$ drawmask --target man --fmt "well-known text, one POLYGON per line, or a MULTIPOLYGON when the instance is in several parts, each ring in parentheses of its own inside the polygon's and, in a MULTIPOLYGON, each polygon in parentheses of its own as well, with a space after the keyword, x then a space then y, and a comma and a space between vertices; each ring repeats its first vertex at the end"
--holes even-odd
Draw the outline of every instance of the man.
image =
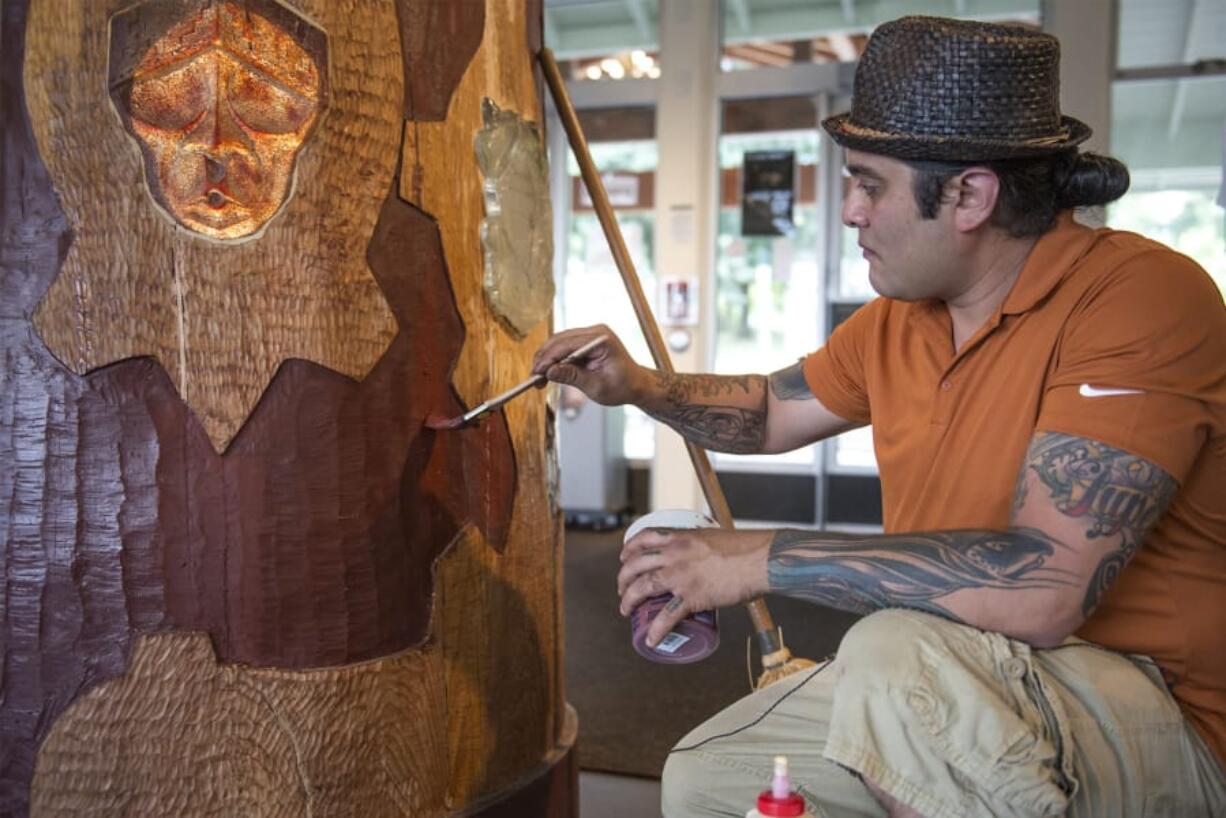
POLYGON ((1090 129, 1058 111, 1058 43, 1050 36, 1017 27, 906 17, 876 30, 857 70, 852 111, 823 123, 845 152, 851 182, 842 219, 857 229, 879 298, 858 311, 814 355, 769 376, 666 375, 637 366, 614 339, 579 366, 555 363, 602 328, 563 332, 542 346, 535 369, 606 404, 635 403, 694 442, 726 452, 779 452, 871 422, 882 482, 886 534, 854 537, 805 530, 644 532, 626 544, 618 585, 623 615, 649 596, 668 591, 681 600, 654 623, 651 642, 685 614, 773 591, 868 615, 850 629, 831 665, 791 677, 743 699, 680 741, 664 770, 663 803, 666 816, 739 815, 770 779, 772 755, 788 754, 795 781, 816 815, 1029 816, 1226 815, 1226 603, 1226 310, 1212 281, 1194 262, 1140 236, 1082 227, 1071 220, 1072 207, 1107 204, 1127 190, 1127 171, 1113 159, 1077 153, 1090 129))

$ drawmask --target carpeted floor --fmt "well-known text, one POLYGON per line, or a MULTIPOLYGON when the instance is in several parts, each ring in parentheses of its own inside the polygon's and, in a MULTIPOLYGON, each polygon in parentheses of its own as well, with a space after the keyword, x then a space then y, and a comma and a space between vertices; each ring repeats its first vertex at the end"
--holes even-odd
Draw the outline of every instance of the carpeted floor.
MULTIPOLYGON (((568 530, 565 551, 566 662, 567 698, 579 714, 578 764, 584 769, 658 778, 669 749, 693 727, 751 690, 746 663, 746 644, 753 628, 743 607, 720 611, 721 645, 714 655, 696 664, 674 666, 655 664, 639 656, 631 647, 630 624, 617 613, 616 577, 623 531, 597 533, 568 530)), ((785 640, 794 655, 815 660, 831 655, 856 616, 771 596, 767 600, 774 621, 783 627, 785 640)), ((757 672, 757 645, 752 648, 755 676, 757 672)))

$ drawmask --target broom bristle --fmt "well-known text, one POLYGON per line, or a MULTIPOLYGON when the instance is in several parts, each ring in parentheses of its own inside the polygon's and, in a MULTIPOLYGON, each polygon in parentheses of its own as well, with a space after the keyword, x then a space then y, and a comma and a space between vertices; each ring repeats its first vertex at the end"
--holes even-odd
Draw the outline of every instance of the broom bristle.
POLYGON ((816 666, 815 662, 808 659, 793 657, 785 647, 771 656, 780 658, 779 660, 765 666, 757 681, 755 689, 760 689, 794 674, 816 666))

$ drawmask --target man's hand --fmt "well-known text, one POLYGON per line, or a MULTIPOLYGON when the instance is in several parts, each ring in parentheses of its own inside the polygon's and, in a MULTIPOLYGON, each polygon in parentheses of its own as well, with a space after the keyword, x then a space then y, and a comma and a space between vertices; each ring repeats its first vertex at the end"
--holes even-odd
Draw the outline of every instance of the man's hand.
POLYGON ((759 596, 767 590, 767 557, 773 532, 768 530, 734 531, 715 529, 646 529, 624 544, 621 556, 623 565, 618 576, 618 592, 621 597, 620 612, 626 617, 647 598, 664 593, 672 593, 675 599, 657 615, 648 632, 647 643, 653 647, 682 619, 691 613, 738 603, 759 596))
POLYGON ((649 371, 637 364, 630 356, 617 336, 607 326, 597 326, 563 331, 553 336, 544 343, 534 356, 532 374, 542 374, 550 381, 574 386, 601 405, 619 405, 637 402, 645 392, 649 371), (605 335, 609 338, 578 362, 560 363, 567 355, 601 335, 605 335))

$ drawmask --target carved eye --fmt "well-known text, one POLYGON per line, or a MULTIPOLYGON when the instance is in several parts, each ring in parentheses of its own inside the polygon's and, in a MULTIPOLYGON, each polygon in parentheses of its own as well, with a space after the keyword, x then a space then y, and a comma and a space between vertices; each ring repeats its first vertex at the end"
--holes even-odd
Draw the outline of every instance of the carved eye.
POLYGON ((227 101, 233 115, 252 131, 270 134, 282 134, 296 132, 315 112, 316 104, 298 95, 278 87, 260 76, 248 71, 233 74, 227 87, 227 101))
POLYGON ((174 131, 185 131, 202 117, 215 98, 215 72, 202 62, 197 62, 163 75, 134 81, 129 100, 129 112, 133 119, 160 129, 174 131))

